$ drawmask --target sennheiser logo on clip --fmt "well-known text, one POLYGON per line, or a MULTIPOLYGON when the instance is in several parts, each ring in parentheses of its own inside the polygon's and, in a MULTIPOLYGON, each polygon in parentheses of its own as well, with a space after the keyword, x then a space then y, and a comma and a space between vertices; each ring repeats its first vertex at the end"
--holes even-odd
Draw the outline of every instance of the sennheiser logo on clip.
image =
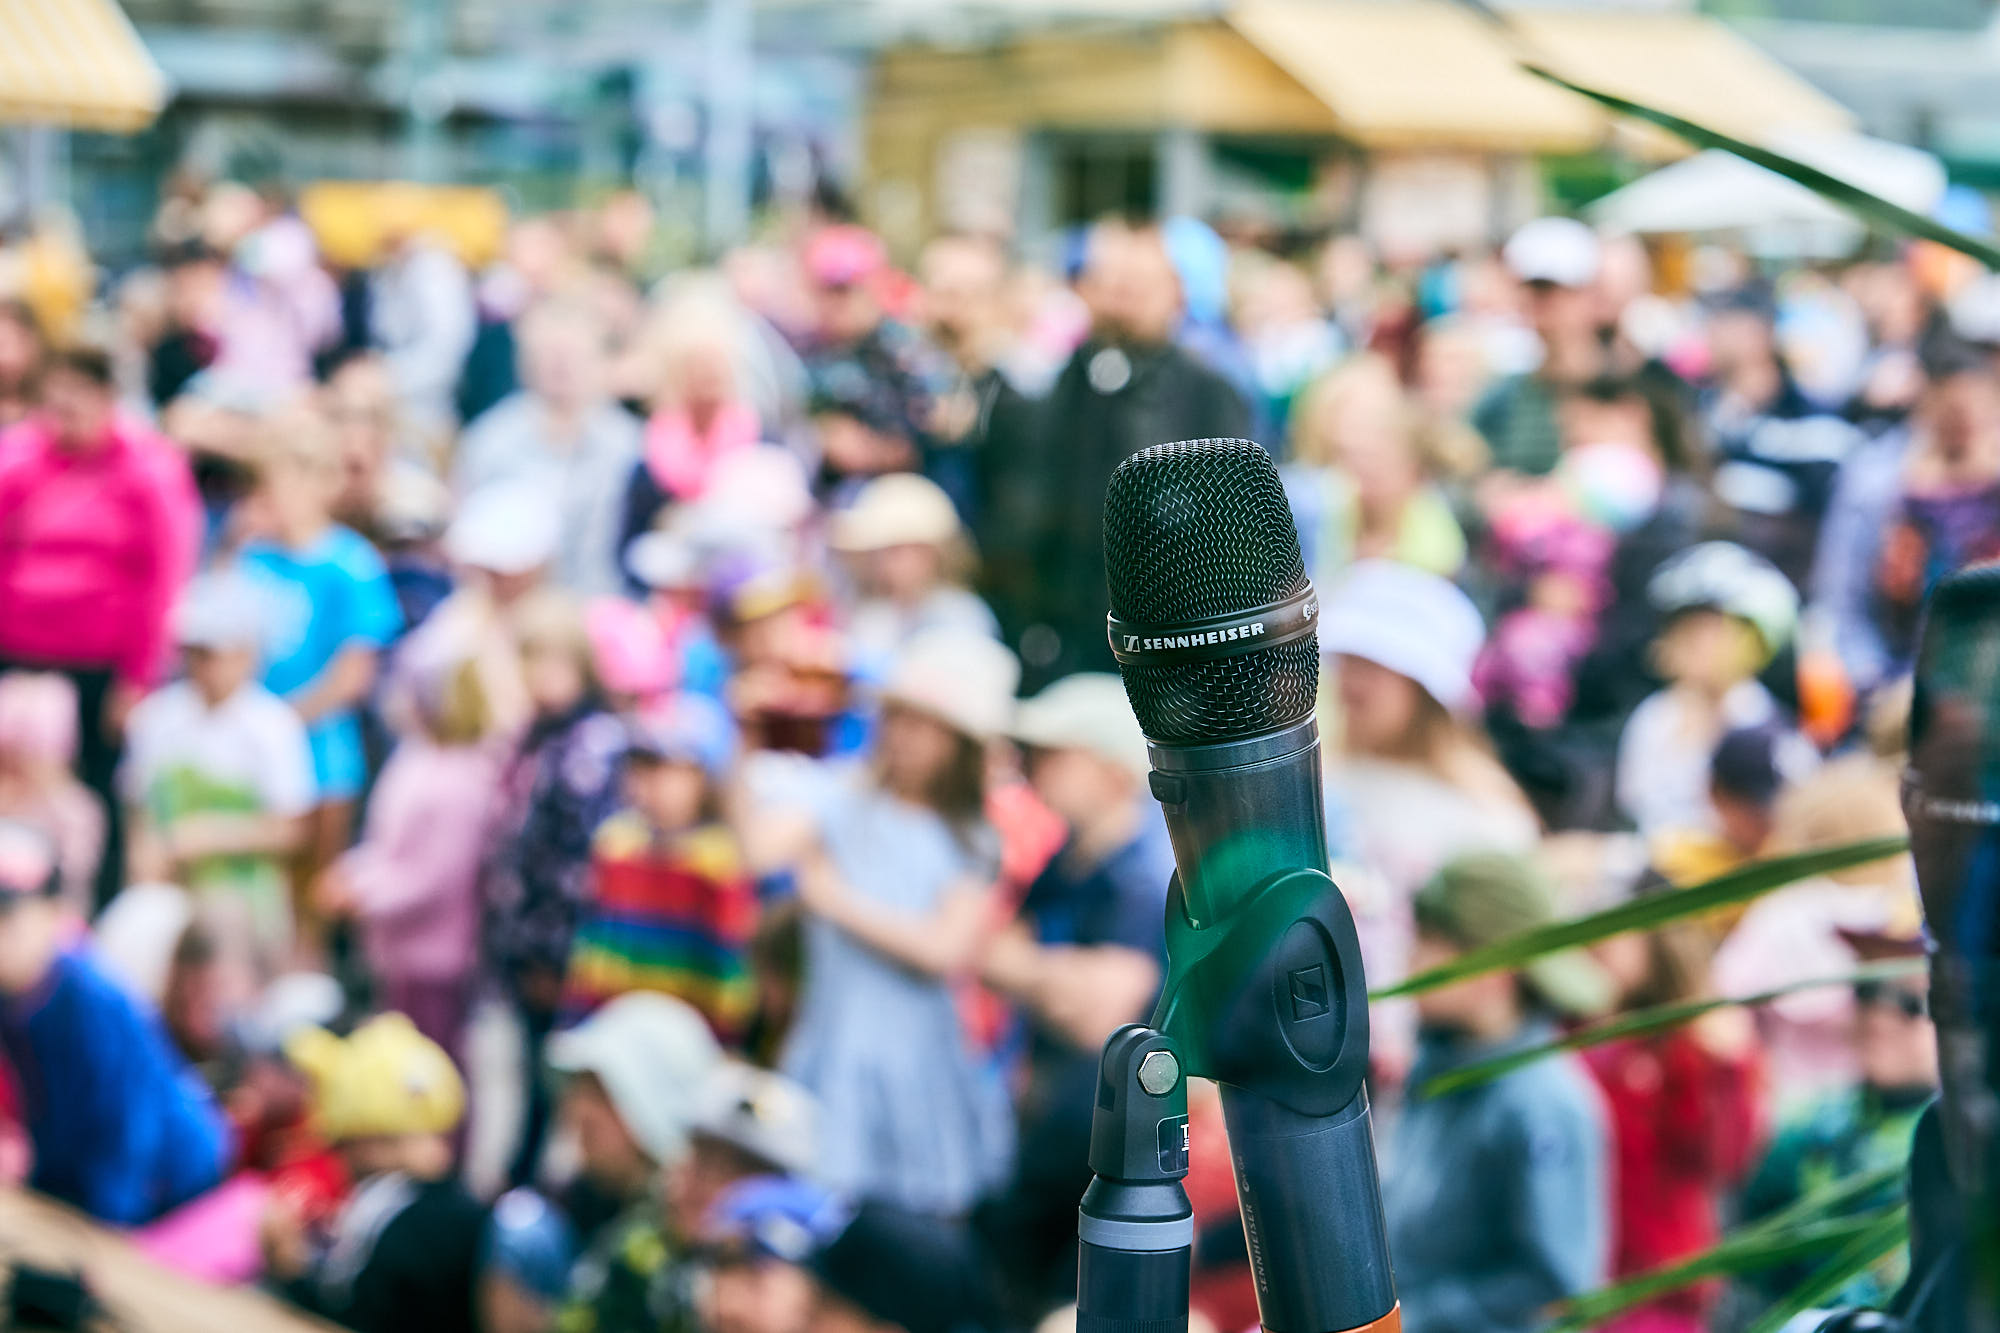
MULTIPOLYGON (((1159 636, 1123 635, 1123 647, 1126 652, 1169 650, 1213 646, 1263 636, 1268 628, 1262 621, 1249 624, 1199 632, 1159 636)), ((1305 614, 1310 618, 1310 608, 1305 614)))

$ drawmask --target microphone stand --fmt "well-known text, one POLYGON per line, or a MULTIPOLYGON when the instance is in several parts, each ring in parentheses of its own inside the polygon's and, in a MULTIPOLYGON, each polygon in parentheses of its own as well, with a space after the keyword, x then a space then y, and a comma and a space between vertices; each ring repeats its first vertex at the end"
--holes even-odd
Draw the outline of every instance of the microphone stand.
POLYGON ((1112 1035, 1103 1050, 1089 1157, 1094 1177, 1079 1209, 1078 1333, 1185 1333, 1193 1218, 1182 1182, 1188 1170, 1185 1077, 1198 1074, 1222 1083, 1236 1179, 1262 1325, 1273 1333, 1400 1333, 1400 1317, 1387 1250, 1364 1081, 1368 1062, 1367 997, 1353 918, 1334 881, 1318 870, 1294 869, 1268 876, 1220 920, 1200 924, 1189 917, 1178 875, 1170 886, 1167 914, 1168 976, 1150 1026, 1128 1025, 1112 1035))

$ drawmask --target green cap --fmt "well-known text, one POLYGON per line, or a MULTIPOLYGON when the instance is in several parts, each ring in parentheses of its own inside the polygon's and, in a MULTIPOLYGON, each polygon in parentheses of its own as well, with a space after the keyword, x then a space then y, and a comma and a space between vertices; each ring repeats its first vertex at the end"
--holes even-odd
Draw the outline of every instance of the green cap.
MULTIPOLYGON (((1419 926, 1474 950, 1560 919, 1554 886, 1535 863, 1525 856, 1494 852, 1479 852, 1461 856, 1443 865, 1417 894, 1413 908, 1419 926)), ((1574 949, 1537 958, 1518 969, 1542 999, 1562 1014, 1584 1017, 1605 1013, 1613 999, 1611 981, 1588 954, 1574 949)))

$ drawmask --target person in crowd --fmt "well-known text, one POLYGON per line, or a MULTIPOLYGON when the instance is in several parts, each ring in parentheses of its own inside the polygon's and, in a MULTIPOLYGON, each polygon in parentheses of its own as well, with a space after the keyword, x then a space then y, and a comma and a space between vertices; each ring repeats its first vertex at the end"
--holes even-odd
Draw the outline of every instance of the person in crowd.
MULTIPOLYGON (((1753 1152, 1762 1139, 1761 1071, 1752 1020, 1742 1008, 1712 1009, 1688 1026, 1597 1045, 1583 1053, 1608 1107, 1612 1131, 1611 1178, 1615 1184, 1611 1278, 1619 1279, 1702 1252, 1719 1240, 1721 1203, 1751 1169, 1753 1152)), ((1613 985, 1619 1010, 1635 1011, 1708 999, 1707 975, 1714 943, 1700 923, 1681 922, 1650 932, 1628 932, 1597 944, 1592 954, 1613 985)), ((1683 1289, 1629 1312, 1611 1326, 1633 1333, 1705 1333, 1721 1292, 1713 1282, 1683 1289)))
POLYGON ((1708 803, 1713 818, 1708 825, 1665 831, 1651 845, 1652 864, 1671 882, 1682 885, 1694 884, 1729 871, 1759 855, 1772 841, 1780 795, 1807 776, 1819 759, 1807 739, 1781 726, 1768 723, 1732 729, 1716 745, 1709 766, 1708 803))
POLYGON ((762 420, 739 383, 740 316, 728 302, 695 294, 670 301, 659 317, 659 381, 651 414, 644 426, 642 458, 632 467, 623 495, 619 550, 625 553, 636 538, 657 528, 670 507, 698 502, 710 487, 720 464, 763 439, 762 420))
POLYGON ((553 1333, 575 1257, 575 1237, 566 1217, 544 1197, 530 1189, 510 1190, 494 1202, 481 1255, 476 1317, 480 1333, 553 1333))
POLYGON ((94 909, 93 888, 104 851, 106 813, 95 797, 72 773, 78 747, 74 687, 67 678, 51 673, 17 672, 0 676, 0 815, 38 826, 56 843, 61 867, 63 903, 78 922, 87 919, 94 909))
POLYGON ((695 1006, 722 1042, 739 1040, 752 1015, 756 994, 745 954, 759 913, 755 892, 737 839, 722 817, 722 787, 734 754, 728 719, 718 704, 697 696, 684 696, 634 722, 622 780, 627 805, 598 829, 592 839, 590 894, 569 957, 565 997, 568 1008, 586 1013, 617 996, 637 989, 668 994, 695 1006))
POLYGON ((1653 649, 1655 671, 1667 684, 1645 699, 1627 720, 1618 744, 1615 792, 1619 807, 1648 838, 1674 830, 1712 828, 1716 819, 1708 797, 1710 760, 1718 743, 1731 729, 1777 722, 1780 705, 1757 676, 1791 640, 1799 600, 1789 581, 1770 562, 1730 542, 1706 542, 1685 550, 1660 567, 1648 586, 1648 597, 1664 619, 1653 649))
MULTIPOLYGON (((1389 561, 1358 562, 1324 601, 1318 638, 1332 672, 1339 711, 1340 741, 1328 758, 1328 789, 1356 838, 1349 856, 1365 873, 1343 882, 1356 916, 1369 975, 1379 982, 1404 975, 1410 941, 1412 896, 1456 853, 1480 850, 1528 851, 1540 833, 1528 802, 1489 750, 1477 726, 1471 671, 1485 634, 1478 612, 1462 592, 1439 576, 1389 561)), ((1385 1056, 1409 1042, 1389 1023, 1376 1039, 1385 1056)))
POLYGON ((476 661, 449 658, 416 666, 416 730, 401 735, 374 785, 360 840, 329 867, 314 887, 317 908, 330 919, 355 921, 382 1007, 408 1016, 420 1033, 457 1057, 471 1004, 479 933, 478 874, 496 829, 503 753, 476 661))
POLYGON ((1078 289, 1091 310, 1091 332, 1060 374, 1039 415, 986 442, 1035 482, 1016 497, 1016 508, 996 521, 1022 524, 1034 571, 1032 586, 1021 589, 1026 604, 1002 609, 1003 622, 1020 628, 1015 642, 1021 649, 1030 685, 1037 686, 1080 669, 1109 669, 1111 662, 1103 628, 1109 597, 1100 575, 1103 537, 1102 504, 1105 488, 1116 465, 1143 447, 1178 439, 1245 436, 1249 426, 1247 407, 1234 387, 1173 343, 1183 307, 1180 288, 1159 230, 1106 223, 1092 229, 1078 289))
POLYGON ((398 607, 380 555, 360 535, 334 521, 331 511, 341 483, 339 460, 323 421, 312 415, 287 413, 272 419, 264 428, 258 488, 252 499, 251 535, 239 552, 239 566, 258 585, 267 616, 262 666, 264 686, 287 701, 305 721, 312 750, 316 802, 293 878, 301 953, 312 958, 324 947, 318 916, 306 895, 313 878, 349 844, 356 806, 367 777, 359 711, 375 687, 381 651, 401 630, 398 607))
POLYGON ((168 248, 159 258, 164 288, 164 322, 148 349, 146 369, 147 396, 155 409, 163 409, 182 395, 203 371, 214 365, 222 349, 217 330, 230 277, 224 258, 200 240, 191 240, 168 248))
MULTIPOLYGON (((926 429, 943 370, 914 330, 885 310, 882 293, 891 276, 886 248, 877 235, 853 223, 838 223, 819 228, 806 239, 801 259, 811 301, 811 328, 801 349, 818 398, 836 381, 859 380, 861 388, 836 392, 833 397, 877 404, 876 424, 887 438, 883 443, 920 461, 929 442, 926 429)), ((835 440, 823 439, 822 449, 828 469, 835 473, 852 470, 844 466, 835 440)))
POLYGON ((701 1015, 685 1003, 659 993, 633 992, 612 1001, 579 1026, 558 1035, 549 1044, 549 1065, 563 1077, 562 1113, 573 1133, 580 1159, 580 1185, 592 1196, 573 1200, 573 1218, 602 1217, 594 1227, 584 1224, 585 1249, 575 1269, 558 1327, 578 1333, 621 1333, 629 1329, 686 1329, 691 1294, 678 1282, 686 1273, 675 1252, 686 1240, 669 1232, 663 1176, 689 1155, 691 1130, 705 1108, 703 1099, 723 1057, 701 1015))
POLYGON ((94 891, 104 902, 124 881, 122 822, 113 796, 126 718, 141 696, 156 684, 169 659, 168 614, 193 569, 201 530, 201 513, 185 457, 174 446, 116 411, 111 360, 100 348, 75 347, 52 354, 40 377, 40 411, 0 437, 0 669, 54 670, 70 679, 77 696, 78 774, 108 809, 107 840, 94 891))
POLYGON ((398 1013, 373 1017, 344 1039, 318 1028, 295 1035, 284 1052, 313 1082, 313 1124, 337 1152, 351 1185, 344 1199, 322 1228, 309 1225, 288 1195, 274 1195, 261 1234, 268 1278, 295 1304, 360 1333, 475 1333, 479 1258, 487 1231, 487 1210, 453 1177, 450 1138, 464 1111, 465 1088, 449 1056, 398 1013))
POLYGON ((1424 454, 1415 409, 1387 358, 1367 353, 1335 369, 1306 389, 1294 414, 1290 461, 1283 474, 1310 574, 1317 588, 1332 590, 1347 567, 1358 559, 1393 559, 1448 578, 1455 576, 1466 558, 1466 540, 1447 500, 1433 483, 1424 454))
POLYGON ((403 473, 433 476, 419 446, 406 430, 387 363, 379 354, 362 351, 344 356, 327 374, 321 396, 322 410, 335 441, 344 478, 334 506, 335 519, 378 544, 384 539, 382 525, 395 488, 408 485, 403 473))
POLYGON ((177 883, 193 893, 239 995, 290 961, 295 934, 287 862, 304 845, 318 793, 309 734, 297 711, 258 681, 269 618, 261 587, 235 570, 204 574, 193 581, 175 612, 174 629, 183 654, 184 677, 146 697, 132 712, 120 785, 132 834, 131 865, 137 880, 177 883))
MULTIPOLYGON (((1496 970, 1424 992, 1416 1000, 1422 1025, 1419 1053, 1383 1177, 1383 1203, 1405 1327, 1420 1333, 1459 1329, 1526 1330, 1540 1326, 1550 1305, 1601 1284, 1609 1270, 1612 1213, 1610 1129, 1600 1095, 1577 1059, 1561 1054, 1524 1065, 1474 1086, 1437 1095, 1427 1090, 1431 1080, 1476 1060, 1534 1047, 1553 1039, 1556 1018, 1601 1012, 1611 1000, 1609 980, 1586 954, 1547 955, 1520 971, 1496 970)), ((1517 854, 1472 853, 1446 863, 1416 897, 1417 941, 1411 964, 1419 971, 1556 918, 1554 891, 1533 863, 1517 854)))
POLYGON ((1068 1218, 1089 1179, 1090 1113, 1103 1041, 1121 1024, 1144 1020, 1163 978, 1165 893, 1174 870, 1173 851, 1147 786, 1148 750, 1118 676, 1085 672, 1056 682, 1018 707, 1012 731, 1036 795, 1065 823, 1067 840, 1027 889, 1017 922, 993 941, 982 963, 982 977, 1021 1009, 1031 1028, 1027 1078, 1017 1105, 1020 1143, 1012 1182, 983 1212, 979 1223, 1028 1302, 1040 1303, 1023 1312, 1036 1317, 1075 1295, 1074 1247, 1063 1242, 1068 1218))
POLYGON ((1714 444, 1716 463, 1711 484, 1728 514, 1728 525, 1736 541, 1770 560, 1800 588, 1805 588, 1817 538, 1842 461, 1862 440, 1855 426, 1810 400, 1791 374, 1777 342, 1775 302, 1767 288, 1751 283, 1715 298, 1706 325, 1711 377, 1702 397, 1702 417, 1714 444))
POLYGON ((779 1176, 756 1176, 736 1183, 723 1192, 703 1218, 698 1235, 700 1256, 708 1279, 699 1311, 701 1325, 715 1333, 809 1333, 820 1293, 810 1265, 815 1254, 846 1219, 839 1200, 811 1182, 779 1176))
POLYGON ((49 350, 31 308, 20 300, 0 300, 0 429, 14 426, 29 417, 36 405, 39 373, 49 350))
POLYGON ((504 482, 534 486, 559 513, 560 542, 553 572, 557 583, 581 596, 616 593, 624 586, 618 543, 626 489, 640 456, 641 424, 608 395, 602 371, 610 337, 600 317, 586 306, 562 299, 537 305, 523 316, 520 327, 522 388, 470 424, 461 438, 452 471, 453 489, 461 499, 487 486, 504 482))
POLYGON ((115 1226, 141 1225, 218 1184, 232 1164, 234 1137, 212 1097, 171 1046, 156 1017, 100 971, 87 952, 68 946, 57 848, 39 829, 18 822, 0 821, 0 999, 0 1053, 5 1055, 33 1156, 26 1182, 33 1188, 115 1226))
POLYGON ((961 1230, 937 1225, 935 1218, 879 1201, 865 1201, 855 1208, 843 1227, 816 1251, 811 1265, 819 1290, 810 1327, 813 1333, 973 1333, 1007 1326, 993 1295, 991 1276, 961 1230))
MULTIPOLYGON (((561 595, 547 590, 524 602, 514 617, 520 672, 532 710, 531 721, 503 776, 499 827, 506 832, 491 845, 481 871, 486 961, 521 1023, 527 1069, 540 1068, 544 1044, 557 1019, 576 924, 588 896, 591 841, 595 831, 619 808, 621 771, 630 735, 624 723, 604 708, 579 607, 561 595)), ((510 1176, 514 1184, 528 1183, 540 1153, 549 1109, 544 1083, 529 1078, 524 1120, 510 1176)))
POLYGON ((390 237, 384 260, 366 275, 366 343, 379 349, 388 362, 407 420, 417 429, 429 431, 447 428, 455 419, 455 389, 477 333, 477 309, 471 279, 460 260, 436 238, 422 233, 408 216, 391 216, 384 221, 390 237))
MULTIPOLYGON (((1839 1212, 1850 1213, 1887 1206, 1901 1199, 1903 1176, 1918 1118, 1935 1097, 1939 1077, 1936 1033, 1929 1012, 1923 973, 1919 970, 1901 977, 1860 982, 1852 986, 1854 1078, 1790 1115, 1779 1129, 1738 1202, 1746 1222, 1768 1217, 1829 1184, 1880 1170, 1887 1176, 1877 1188, 1841 1203, 1839 1212)), ((1907 1250, 1898 1246, 1824 1299, 1828 1306, 1882 1307, 1900 1287, 1908 1267, 1907 1250)), ((1921 958, 1923 941, 1902 930, 1848 932, 1845 939, 1858 957, 1876 961, 1921 958)), ((1750 1277, 1747 1284, 1762 1304, 1778 1300, 1808 1278, 1811 1265, 1793 1262, 1750 1277)))
POLYGON ((790 820, 770 836, 790 842, 806 935, 804 987, 781 1067, 818 1098, 825 1111, 824 1172, 830 1184, 939 1217, 959 1216, 1007 1170, 1010 1126, 1004 1090, 974 1063, 954 1007, 950 981, 971 970, 989 927, 999 846, 984 816, 986 745, 1006 730, 1019 668, 1009 652, 989 638, 939 630, 911 642, 883 688, 883 717, 867 767, 836 779, 812 818, 790 820))
POLYGON ((963 582, 971 557, 959 517, 944 489, 923 476, 895 472, 866 483, 849 507, 834 516, 830 544, 856 563, 859 599, 846 619, 847 639, 857 660, 879 666, 888 663, 910 640, 929 630, 949 630, 993 636, 999 631, 991 611, 963 582))
POLYGON ((1506 377, 1494 385, 1473 409, 1472 423, 1490 448, 1493 467, 1518 474, 1544 475, 1553 469, 1560 455, 1559 402, 1565 390, 1595 378, 1607 369, 1605 349, 1598 326, 1598 308, 1594 293, 1601 262, 1601 246, 1588 225, 1571 218, 1546 217, 1524 224, 1508 241, 1502 254, 1507 268, 1525 291, 1529 321, 1541 344, 1541 357, 1533 369, 1506 377))

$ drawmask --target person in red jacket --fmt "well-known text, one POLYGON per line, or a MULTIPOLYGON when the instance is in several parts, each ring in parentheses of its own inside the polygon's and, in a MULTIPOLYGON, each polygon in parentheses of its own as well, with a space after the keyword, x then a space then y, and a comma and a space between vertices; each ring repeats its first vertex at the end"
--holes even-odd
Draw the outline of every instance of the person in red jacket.
POLYGON ((36 414, 0 436, 0 672, 20 668, 57 671, 74 682, 79 702, 78 774, 104 802, 113 824, 97 879, 100 902, 122 882, 122 854, 112 789, 124 717, 165 668, 168 655, 167 617, 179 590, 193 572, 201 535, 201 512, 186 458, 173 444, 116 411, 111 361, 100 348, 74 347, 53 354, 44 369, 36 414))
MULTIPOLYGON (((1622 1278, 1712 1246, 1719 1234, 1718 1202, 1746 1173, 1762 1135, 1760 1068, 1750 1016, 1742 1009, 1721 1009, 1685 1027, 1597 1046, 1585 1052, 1587 1064, 1601 1086, 1612 1122, 1615 1166, 1613 1278, 1622 1278)), ((1699 924, 1685 923, 1653 932, 1617 936, 1597 947, 1598 960, 1620 986, 1625 1011, 1700 998, 1706 987, 1710 946, 1699 924)), ((1604 1327, 1620 1333, 1702 1333, 1719 1293, 1715 1283, 1682 1289, 1628 1312, 1604 1327)))

